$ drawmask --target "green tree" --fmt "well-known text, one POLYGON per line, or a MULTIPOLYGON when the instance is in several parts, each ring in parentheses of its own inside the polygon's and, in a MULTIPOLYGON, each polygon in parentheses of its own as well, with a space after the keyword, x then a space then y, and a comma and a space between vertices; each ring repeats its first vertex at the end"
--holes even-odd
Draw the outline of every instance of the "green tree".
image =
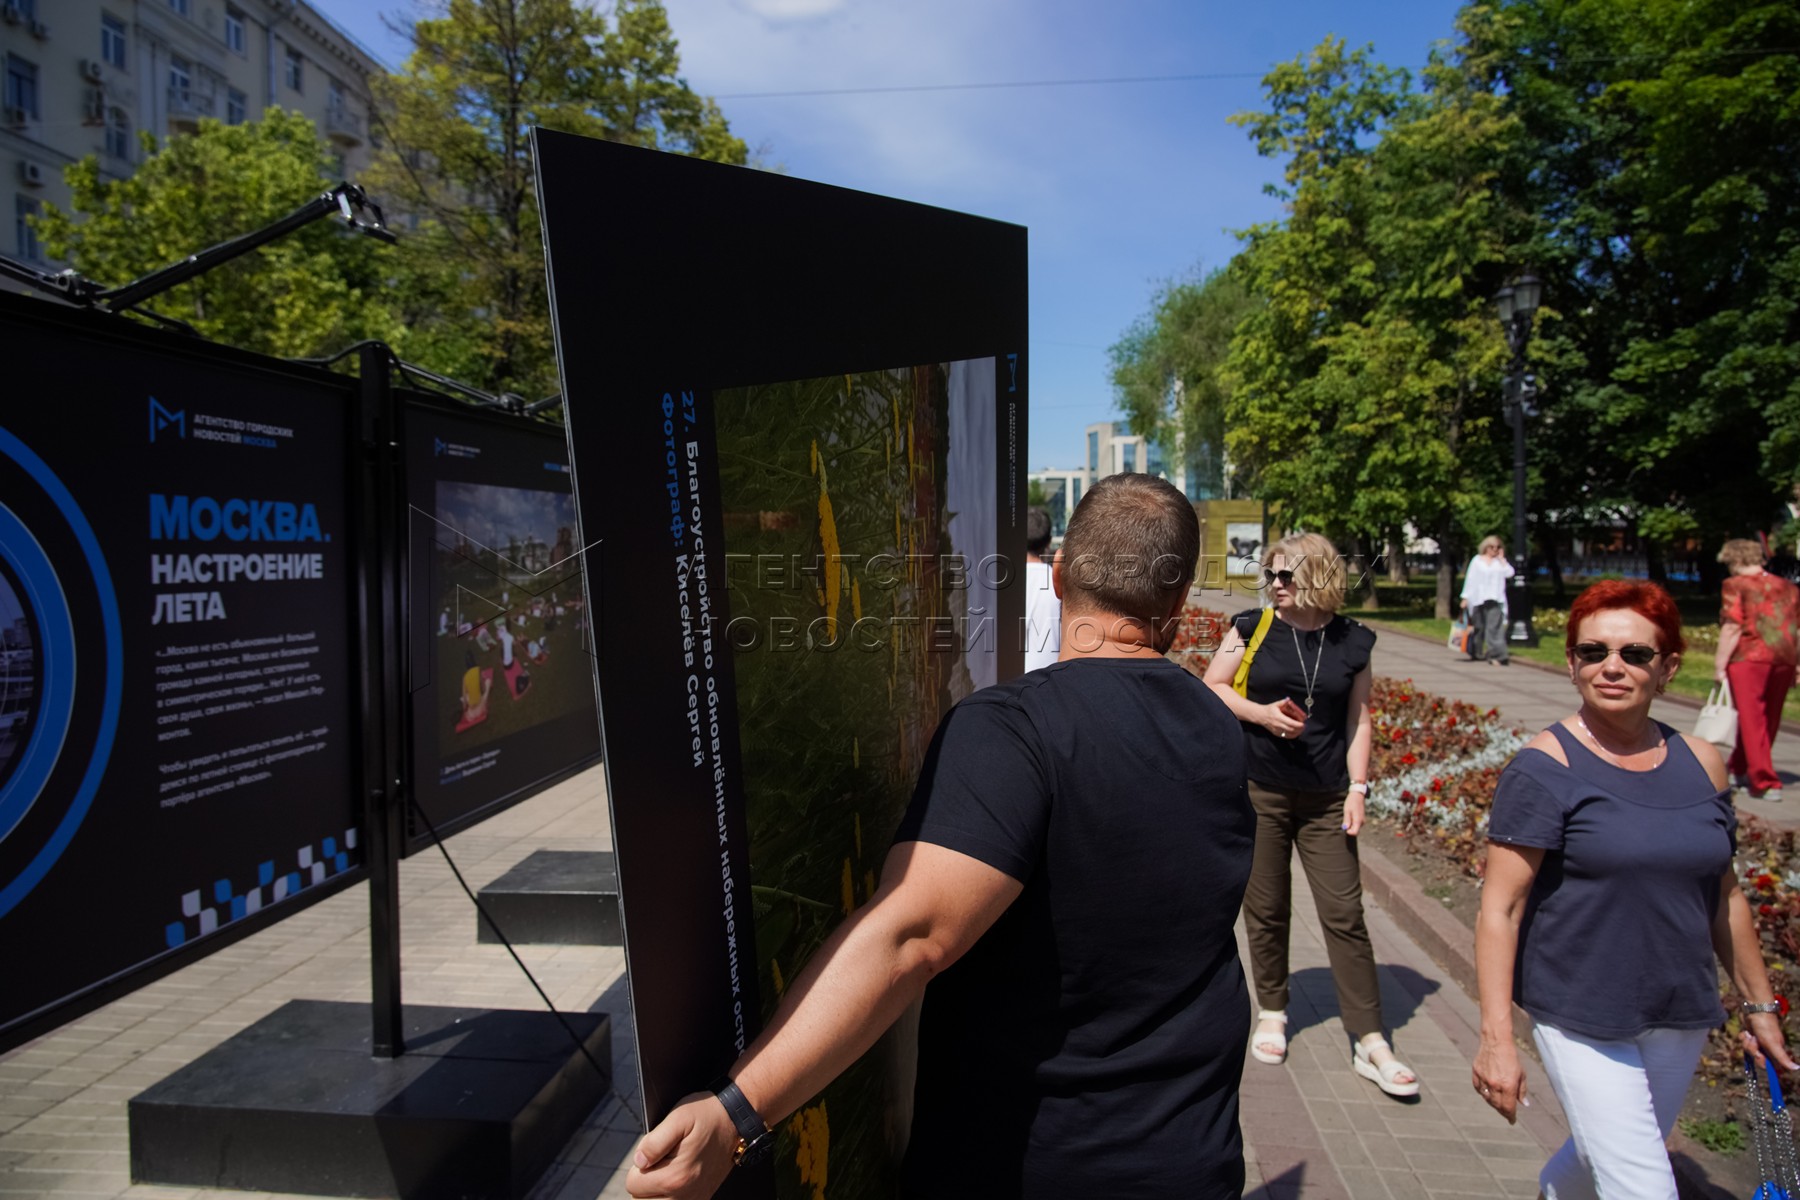
POLYGON ((576 0, 448 0, 437 16, 415 24, 413 52, 402 71, 377 83, 381 150, 369 179, 383 200, 420 220, 402 255, 400 289, 408 296, 402 355, 485 388, 537 396, 557 390, 539 223, 528 134, 532 125, 742 164, 747 154, 712 101, 696 95, 678 75, 677 44, 658 0, 617 0, 611 20, 576 0))
MULTIPOLYGON (((1451 580, 1463 532, 1456 517, 1495 487, 1494 429, 1504 348, 1487 299, 1503 274, 1509 220, 1494 185, 1512 125, 1491 88, 1492 65, 1467 53, 1435 51, 1416 90, 1409 76, 1329 38, 1308 58, 1281 65, 1266 80, 1269 110, 1239 116, 1265 156, 1285 157, 1284 219, 1248 229, 1233 271, 1251 292, 1267 300, 1246 313, 1231 347, 1227 370, 1226 441, 1235 462, 1298 525, 1327 532, 1353 553, 1393 543, 1406 524, 1436 536, 1440 547, 1438 610, 1448 616, 1451 580)), ((1464 21, 1484 19, 1482 12, 1465 10, 1464 21)))
POLYGON ((1186 464, 1192 483, 1222 487, 1226 389, 1222 374, 1234 332, 1254 302, 1240 280, 1223 268, 1201 278, 1168 284, 1154 296, 1150 312, 1138 320, 1109 350, 1111 380, 1116 399, 1134 434, 1153 438, 1163 446, 1166 460, 1186 464))
POLYGON ((1555 319, 1540 330, 1537 346, 1550 383, 1543 432, 1532 439, 1534 461, 1542 461, 1546 505, 1633 522, 1652 547, 1693 534, 1708 540, 1767 526, 1800 477, 1800 57, 1800 11, 1790 3, 1726 0, 1695 6, 1677 0, 1514 0, 1499 8, 1503 17, 1474 31, 1477 52, 1493 57, 1526 136, 1507 174, 1505 189, 1535 222, 1524 251, 1543 277, 1555 319))
MULTIPOLYGON (((143 162, 130 178, 107 181, 93 155, 64 169, 71 191, 70 211, 49 207, 34 223, 50 254, 106 287, 124 284, 215 243, 260 229, 326 190, 329 151, 305 116, 272 108, 260 120, 232 127, 203 119, 197 133, 160 142, 143 135, 143 162)), ((377 241, 348 233, 335 222, 320 221, 212 270, 152 300, 147 307, 186 322, 212 340, 276 356, 316 356, 362 339, 393 337, 398 324, 384 301, 383 277, 392 253, 377 241)))

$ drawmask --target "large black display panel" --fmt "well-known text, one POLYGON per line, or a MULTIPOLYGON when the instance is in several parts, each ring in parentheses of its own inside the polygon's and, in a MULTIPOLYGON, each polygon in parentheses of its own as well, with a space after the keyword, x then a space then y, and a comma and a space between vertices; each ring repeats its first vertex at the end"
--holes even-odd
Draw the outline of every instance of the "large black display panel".
POLYGON ((351 604, 355 572, 347 526, 348 384, 322 373, 271 371, 183 339, 127 332, 117 319, 41 316, 50 306, 8 298, 0 310, 9 395, 0 417, 0 877, 0 1048, 115 984, 196 956, 358 875, 355 697, 351 604))
MULTIPOLYGON (((596 761, 600 751, 586 601, 577 553, 580 544, 565 434, 557 427, 528 425, 516 418, 484 417, 423 396, 404 397, 409 540, 410 614, 408 641, 413 774, 416 798, 440 836, 465 827, 596 761)), ((416 850, 429 842, 426 830, 411 828, 407 849, 416 850)))
MULTIPOLYGON (((537 150, 554 309, 589 582, 630 973, 647 1115, 653 1120, 729 1066, 830 930, 868 900, 938 720, 952 703, 1022 668, 1026 242, 1022 228, 793 179, 539 132, 537 150)), ((772 1166, 729 1181, 735 1195, 890 1196, 910 1117, 912 1047, 904 1025, 782 1126, 772 1166)))

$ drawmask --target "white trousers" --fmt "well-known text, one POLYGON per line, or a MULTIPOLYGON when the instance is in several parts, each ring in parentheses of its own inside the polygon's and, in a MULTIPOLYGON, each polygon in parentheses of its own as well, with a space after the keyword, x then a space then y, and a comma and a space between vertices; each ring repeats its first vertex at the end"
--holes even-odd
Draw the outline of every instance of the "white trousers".
POLYGON ((1709 1031, 1656 1029, 1627 1041, 1599 1041, 1538 1023, 1533 1035, 1550 1082, 1568 1117, 1572 1136, 1547 1162, 1538 1180, 1545 1200, 1677 1200, 1676 1185, 1664 1143, 1676 1122, 1709 1031))

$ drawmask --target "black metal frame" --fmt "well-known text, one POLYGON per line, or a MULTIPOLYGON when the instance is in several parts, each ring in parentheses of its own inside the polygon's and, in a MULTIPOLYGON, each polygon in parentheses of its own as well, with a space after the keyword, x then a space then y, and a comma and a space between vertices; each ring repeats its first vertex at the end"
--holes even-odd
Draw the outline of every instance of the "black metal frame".
POLYGON ((1510 583, 1507 642, 1535 648, 1539 641, 1533 622, 1533 600, 1531 592, 1531 561, 1527 509, 1528 475, 1527 419, 1536 415, 1535 401, 1539 393, 1535 376, 1527 371, 1526 356, 1536 309, 1514 310, 1502 324, 1511 354, 1504 383, 1504 413, 1513 435, 1513 533, 1518 565, 1510 583))

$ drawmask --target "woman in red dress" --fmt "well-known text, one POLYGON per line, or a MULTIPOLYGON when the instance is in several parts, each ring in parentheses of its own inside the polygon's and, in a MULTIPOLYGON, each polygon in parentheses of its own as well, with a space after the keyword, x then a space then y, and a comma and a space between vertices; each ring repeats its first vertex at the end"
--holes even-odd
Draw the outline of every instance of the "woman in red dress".
POLYGON ((1765 570, 1762 544, 1745 538, 1726 541, 1717 559, 1731 569, 1723 587, 1719 641, 1715 661, 1715 679, 1728 684, 1739 715, 1739 736, 1727 767, 1736 785, 1746 788, 1753 799, 1778 801, 1782 798, 1780 778, 1772 764, 1771 749, 1787 694, 1796 679, 1796 619, 1800 612, 1800 588, 1765 570))

